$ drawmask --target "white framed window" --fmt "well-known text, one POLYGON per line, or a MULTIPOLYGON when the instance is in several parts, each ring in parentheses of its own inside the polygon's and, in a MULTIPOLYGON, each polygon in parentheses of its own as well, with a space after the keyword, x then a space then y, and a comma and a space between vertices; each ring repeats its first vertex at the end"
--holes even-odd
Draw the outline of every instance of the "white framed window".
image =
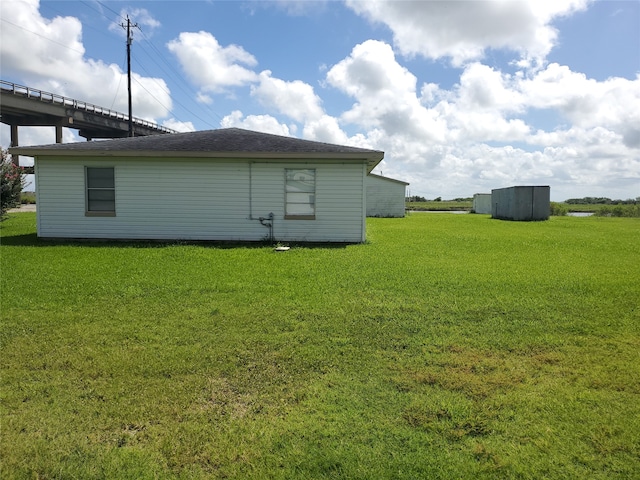
POLYGON ((285 219, 315 220, 315 215, 316 175, 316 169, 285 169, 285 219))
POLYGON ((114 167, 85 167, 86 195, 86 216, 115 216, 115 171, 114 167))

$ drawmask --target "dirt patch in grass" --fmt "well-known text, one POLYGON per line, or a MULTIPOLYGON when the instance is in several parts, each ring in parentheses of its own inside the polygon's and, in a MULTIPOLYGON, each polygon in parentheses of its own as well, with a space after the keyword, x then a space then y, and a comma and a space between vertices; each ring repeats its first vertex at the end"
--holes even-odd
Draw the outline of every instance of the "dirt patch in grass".
POLYGON ((437 386, 444 389, 462 393, 471 399, 484 399, 498 392, 518 386, 529 379, 533 378, 541 363, 551 362, 555 361, 552 354, 537 354, 533 356, 507 354, 454 345, 450 345, 428 355, 433 359, 419 368, 408 369, 400 373, 394 380, 400 390, 411 390, 424 385, 437 386))

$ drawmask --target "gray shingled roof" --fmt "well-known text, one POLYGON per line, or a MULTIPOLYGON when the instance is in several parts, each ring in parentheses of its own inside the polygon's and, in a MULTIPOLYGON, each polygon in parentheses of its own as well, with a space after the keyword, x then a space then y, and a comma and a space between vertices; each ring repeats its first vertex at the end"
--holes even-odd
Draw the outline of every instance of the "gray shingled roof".
POLYGON ((26 147, 12 147, 12 153, 35 156, 44 154, 57 155, 67 152, 152 152, 231 153, 266 154, 270 153, 299 154, 349 154, 349 156, 360 155, 364 158, 383 156, 383 152, 379 151, 312 141, 234 128, 148 136, 96 141, 26 147))

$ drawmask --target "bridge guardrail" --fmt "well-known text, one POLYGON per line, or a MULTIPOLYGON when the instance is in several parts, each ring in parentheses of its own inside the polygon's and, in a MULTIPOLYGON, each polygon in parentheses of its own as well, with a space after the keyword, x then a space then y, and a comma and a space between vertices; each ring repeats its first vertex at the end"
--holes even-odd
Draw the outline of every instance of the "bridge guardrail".
MULTIPOLYGON (((119 120, 128 121, 128 115, 86 102, 73 99, 57 94, 52 93, 2 80, 0 80, 0 89, 6 92, 10 92, 15 95, 20 95, 24 97, 31 98, 47 103, 57 104, 67 106, 119 120)), ((177 133, 177 131, 137 117, 133 117, 132 120, 134 124, 145 127, 153 128, 166 133, 177 133)))

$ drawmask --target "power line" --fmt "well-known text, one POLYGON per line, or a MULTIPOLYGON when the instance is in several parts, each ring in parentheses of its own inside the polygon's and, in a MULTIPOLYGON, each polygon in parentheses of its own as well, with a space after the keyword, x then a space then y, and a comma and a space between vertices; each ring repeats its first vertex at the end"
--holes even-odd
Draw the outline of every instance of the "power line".
MULTIPOLYGON (((181 84, 187 84, 183 77, 177 76, 170 70, 167 71, 163 66, 154 61, 151 55, 147 54, 147 58, 153 62, 157 66, 169 77, 170 77, 176 82, 175 86, 185 94, 189 98, 193 96, 193 91, 186 91, 181 84)), ((207 125, 215 128, 215 125, 204 119, 195 113, 175 98, 174 97, 174 102, 179 105, 188 113, 207 125)), ((156 53, 171 70, 173 68, 157 49, 153 43, 149 41, 145 34, 141 31, 144 39, 153 49, 156 53)), ((144 67, 142 63, 138 62, 137 65, 150 76, 151 79, 155 81, 155 79, 144 67)), ((157 81, 155 83, 168 94, 170 93, 161 85, 157 81)), ((214 111, 211 112, 222 121, 222 118, 214 111)), ((170 110, 169 111, 175 116, 175 113, 170 110)), ((134 59, 139 60, 139 58, 134 56, 134 59)), ((144 49, 141 44, 142 49, 144 49)))
MULTIPOLYGON (((172 98, 172 101, 182 107, 185 111, 205 124, 215 128, 215 126, 199 116, 193 112, 187 107, 176 99, 177 98, 172 98)), ((150 93, 138 80, 134 79, 138 85, 139 85, 162 106, 181 123, 187 123, 184 121, 179 119, 178 115, 171 109, 167 107, 163 104, 150 93)), ((169 91, 159 83, 156 80, 146 69, 142 64, 138 64, 138 67, 147 74, 149 79, 153 81, 158 87, 160 89, 167 94, 170 95, 169 91)))
POLYGON ((140 87, 160 105, 164 108, 169 112, 173 114, 173 113, 170 108, 166 106, 151 93, 141 82, 136 79, 133 79, 140 87))
MULTIPOLYGON (((145 43, 149 45, 153 51, 162 61, 166 65, 168 69, 166 69, 156 62, 154 62, 167 76, 172 78, 176 82, 175 86, 181 90, 186 95, 190 98, 194 95, 190 85, 186 81, 183 76, 175 74, 175 67, 168 62, 165 55, 163 55, 145 33, 142 29, 141 31, 142 37, 145 43), (185 90, 182 85, 185 85, 190 91, 185 90)), ((211 111, 220 121, 223 118, 213 110, 211 111)), ((194 113, 181 104, 182 107, 189 113, 197 117, 194 113)), ((215 126, 206 121, 205 121, 209 126, 215 126)), ((152 60, 152 56, 148 54, 148 58, 152 60)), ((198 117, 200 120, 204 121, 203 119, 198 117)))
MULTIPOLYGON (((133 80, 144 90, 161 106, 175 117, 177 117, 173 111, 165 105, 146 89, 142 83, 135 79, 133 80)), ((96 8, 88 2, 82 1, 84 5, 99 13, 104 18, 116 25, 122 26, 124 29, 124 25, 120 24, 106 16, 102 10, 96 8)), ((170 92, 157 82, 153 75, 151 74, 139 63, 139 66, 159 88, 169 95, 171 95, 170 92)), ((105 4, 99 1, 97 3, 106 10, 108 10, 124 21, 129 19, 128 17, 124 17, 119 13, 115 11, 105 4)), ((120 76, 117 88, 112 103, 112 108, 117 98, 120 85, 122 80, 122 76, 120 76)), ((136 23, 136 26, 141 33, 144 39, 148 41, 146 36, 140 27, 136 23)), ((125 58, 124 62, 127 62, 128 54, 125 58)), ((178 119, 179 122, 186 123, 182 121, 178 119)), ((186 107, 182 106, 187 110, 186 107)))
MULTIPOLYGON (((174 86, 189 98, 193 98, 195 93, 190 86, 182 76, 175 73, 175 67, 168 62, 165 55, 163 55, 145 33, 138 27, 144 41, 140 43, 141 50, 145 50, 144 43, 148 44, 151 48, 152 52, 147 51, 147 58, 156 66, 168 77, 174 81, 174 86), (159 57, 167 68, 166 68, 154 59, 154 57, 159 57), (187 90, 182 86, 186 84, 187 90)), ((67 49, 80 54, 84 57, 87 51, 76 49, 31 30, 0 17, 0 20, 19 29, 67 49)), ((195 113, 188 107, 174 97, 173 101, 188 113, 206 125, 216 128, 214 124, 195 113)), ((185 123, 185 121, 179 119, 175 112, 166 106, 145 88, 137 79, 136 83, 156 101, 160 105, 164 108, 180 122, 185 123)), ((142 63, 138 60, 137 64, 149 77, 156 85, 168 95, 171 96, 170 91, 159 83, 150 72, 145 69, 142 63)), ((99 13, 104 18, 112 23, 117 24, 117 22, 107 16, 88 2, 82 1, 84 5, 99 13)), ((105 9, 111 12, 119 18, 125 20, 129 20, 103 3, 99 1, 97 3, 105 9)), ((108 36, 101 30, 84 23, 82 23, 83 28, 86 27, 101 33, 101 35, 108 36)), ((122 77, 121 75, 115 94, 112 106, 116 101, 122 77)), ((222 117, 215 110, 211 109, 210 112, 221 121, 222 117)), ((47 3, 46 7, 62 15, 62 12, 54 9, 47 3)), ((128 34, 128 47, 130 47, 130 39, 128 34)), ((131 119, 132 115, 130 110, 129 116, 131 119)), ((120 26, 125 27, 121 23, 120 26)))
MULTIPOLYGON (((174 80, 176 86, 189 98, 194 95, 193 91, 186 91, 181 84, 187 84, 183 77, 175 74, 175 68, 166 59, 166 55, 163 55, 142 29, 138 26, 144 42, 139 44, 144 51, 144 44, 148 44, 155 53, 169 69, 167 70, 161 64, 153 60, 153 56, 147 53, 147 58, 163 71, 163 73, 174 80)), ((195 117, 205 124, 215 128, 213 124, 196 114, 174 97, 173 101, 180 106, 189 114, 195 117)), ((152 74, 147 71, 134 53, 134 59, 138 59, 138 65, 161 90, 170 95, 172 94, 158 82, 156 80, 152 74)), ((139 85, 180 122, 186 123, 179 119, 175 112, 164 105, 141 85, 139 85)), ((99 5, 117 16, 123 20, 127 20, 121 14, 115 11, 102 2, 98 1, 99 5)), ((83 0, 83 3, 99 13, 108 20, 116 22, 110 19, 102 12, 83 0)), ((214 110, 212 113, 221 120, 223 119, 214 110)), ((136 80, 136 83, 141 83, 136 80)))
MULTIPOLYGON (((102 17, 114 25, 118 25, 118 22, 107 17, 103 12, 98 9, 94 8, 90 3, 82 1, 81 3, 95 11, 102 17)), ((99 33, 101 35, 110 39, 113 37, 105 33, 103 29, 99 29, 88 23, 83 22, 82 27, 83 31, 88 28, 89 29, 99 33)), ((61 16, 66 16, 67 14, 63 12, 58 9, 51 6, 51 2, 41 4, 41 8, 55 12, 61 16)))
MULTIPOLYGON (((112 109, 116 101, 123 75, 119 75, 118 85, 116 89, 112 103, 110 109, 112 109)), ((124 69, 124 64, 126 64, 126 53, 123 62, 123 71, 124 69)))
MULTIPOLYGON (((112 9, 103 3, 99 1, 95 2, 97 3, 103 7, 104 8, 110 11, 120 18, 122 21, 126 20, 126 18, 122 16, 119 12, 116 12, 112 9)), ((89 5, 85 2, 83 2, 81 2, 86 4, 84 5, 89 5)), ((103 13, 101 12, 100 12, 101 14, 103 13)))
POLYGON ((44 36, 36 32, 27 29, 8 20, 4 18, 0 18, 0 20, 11 25, 16 27, 24 31, 32 34, 51 42, 63 47, 67 49, 84 55, 85 52, 80 50, 75 49, 64 44, 44 36))

